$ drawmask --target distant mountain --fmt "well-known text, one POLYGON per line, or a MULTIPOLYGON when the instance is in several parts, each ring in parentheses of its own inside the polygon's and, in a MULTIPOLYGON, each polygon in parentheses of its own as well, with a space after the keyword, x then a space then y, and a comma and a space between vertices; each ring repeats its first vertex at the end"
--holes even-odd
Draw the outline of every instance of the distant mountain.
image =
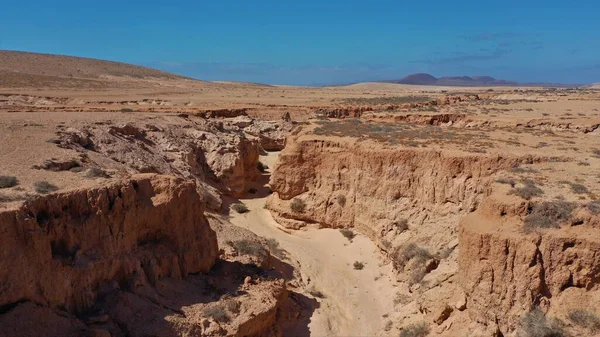
POLYGON ((515 86, 520 84, 516 82, 495 79, 490 76, 477 76, 473 77, 465 76, 445 77, 437 78, 429 74, 421 73, 409 75, 399 80, 381 81, 383 82, 416 85, 426 85, 449 86, 515 86))

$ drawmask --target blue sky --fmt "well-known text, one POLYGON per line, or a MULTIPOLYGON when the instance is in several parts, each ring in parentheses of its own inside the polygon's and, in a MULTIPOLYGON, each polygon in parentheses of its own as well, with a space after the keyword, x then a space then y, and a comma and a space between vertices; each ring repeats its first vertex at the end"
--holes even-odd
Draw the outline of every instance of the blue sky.
POLYGON ((282 84, 331 84, 400 78, 410 73, 427 72, 437 76, 468 75, 489 75, 504 79, 531 82, 587 83, 600 81, 600 1, 513 0, 497 1, 449 0, 437 1, 328 1, 324 0, 188 1, 127 0, 115 1, 30 0, 26 1, 5 1, 0 8, 0 49, 62 54, 113 60, 149 66, 207 80, 232 80, 282 84))

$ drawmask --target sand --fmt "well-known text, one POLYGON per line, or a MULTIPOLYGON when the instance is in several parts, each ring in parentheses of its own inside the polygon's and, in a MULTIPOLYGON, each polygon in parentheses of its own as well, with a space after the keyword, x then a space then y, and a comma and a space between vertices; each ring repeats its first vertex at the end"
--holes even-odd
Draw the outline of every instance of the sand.
MULTIPOLYGON (((245 214, 234 214, 231 219, 232 223, 251 230, 259 236, 276 239, 288 255, 288 262, 299 271, 307 292, 316 290, 324 293, 324 298, 318 300, 320 304, 312 316, 309 324, 310 336, 375 336, 384 335, 383 328, 386 322, 385 316, 393 310, 393 300, 395 293, 395 277, 390 263, 385 258, 371 241, 360 234, 350 242, 338 230, 310 228, 306 230, 296 231, 283 230, 274 220, 268 210, 264 209, 266 196, 257 198, 244 198, 240 199, 251 211, 245 214), (364 270, 355 270, 353 264, 357 261, 364 263, 364 270)), ((273 168, 279 152, 272 152, 260 158, 262 162, 273 168)), ((295 335, 293 331, 286 331, 290 335, 295 335)))

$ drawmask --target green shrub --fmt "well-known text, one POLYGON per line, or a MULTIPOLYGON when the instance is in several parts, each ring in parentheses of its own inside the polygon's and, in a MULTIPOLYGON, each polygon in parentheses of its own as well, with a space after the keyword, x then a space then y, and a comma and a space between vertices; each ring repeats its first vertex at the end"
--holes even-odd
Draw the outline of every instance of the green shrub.
POLYGON ((58 189, 58 187, 46 181, 39 181, 34 183, 34 187, 36 191, 37 192, 41 194, 45 194, 59 190, 58 189))
POLYGON ((12 176, 0 176, 0 189, 5 188, 9 188, 18 185, 18 181, 16 177, 12 176))
POLYGON ((302 213, 304 212, 306 207, 306 203, 301 199, 297 198, 294 198, 291 203, 290 206, 291 210, 294 212, 298 213, 302 213))

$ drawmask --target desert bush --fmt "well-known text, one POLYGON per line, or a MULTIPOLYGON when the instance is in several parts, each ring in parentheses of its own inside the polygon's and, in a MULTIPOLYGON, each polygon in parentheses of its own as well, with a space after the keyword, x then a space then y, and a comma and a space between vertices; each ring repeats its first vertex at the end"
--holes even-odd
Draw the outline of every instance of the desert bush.
POLYGON ((217 304, 208 308, 203 311, 203 315, 206 317, 209 317, 213 319, 218 322, 229 322, 230 318, 225 309, 224 305, 221 304, 217 304))
POLYGON ((589 191, 586 186, 578 183, 574 183, 567 181, 561 181, 558 183, 569 185, 574 193, 579 194, 584 194, 589 193, 589 191))
POLYGON ((599 200, 595 200, 587 204, 586 207, 591 213, 595 215, 600 214, 600 198, 599 200))
POLYGON ((569 312, 568 317, 572 322, 591 331, 593 333, 600 331, 600 317, 594 313, 588 311, 582 310, 576 310, 569 312))
POLYGON ((408 262, 413 259, 417 259, 417 261, 424 263, 433 256, 424 248, 420 247, 413 243, 410 243, 403 248, 399 253, 396 253, 396 259, 402 267, 408 262))
POLYGON ((242 239, 244 240, 232 241, 227 241, 226 243, 234 248, 239 254, 246 255, 252 255, 257 256, 262 253, 264 249, 260 243, 258 242, 242 239))
POLYGON ((521 330, 517 335, 519 337, 562 337, 566 335, 559 321, 554 319, 548 319, 538 307, 533 310, 522 317, 520 326, 521 330))
POLYGON ((566 222, 571 219, 571 215, 574 209, 574 205, 572 203, 563 201, 548 201, 533 205, 530 212, 526 217, 524 221, 525 229, 528 232, 536 229, 559 228, 560 224, 566 222))
POLYGON ((509 185, 514 188, 515 184, 516 186, 516 181, 513 179, 504 178, 500 178, 496 180, 497 183, 509 185))
POLYGON ((346 197, 343 195, 338 195, 336 198, 337 201, 340 206, 344 207, 346 203, 346 197))
POLYGON ((298 213, 302 213, 305 211, 306 205, 306 204, 302 199, 298 198, 294 198, 291 203, 290 206, 291 210, 294 212, 298 213))
POLYGON ((276 239, 272 238, 269 239, 267 239, 267 245, 272 255, 273 255, 281 259, 285 257, 285 250, 281 249, 279 243, 276 239))
POLYGON ((236 203, 231 206, 232 209, 238 213, 241 214, 249 212, 249 209, 244 204, 240 203, 236 203))
POLYGON ((535 185, 534 181, 527 179, 523 180, 524 187, 515 188, 509 192, 509 194, 518 196, 524 199, 529 200, 533 197, 544 195, 544 191, 535 185))
POLYGON ((45 194, 59 190, 58 189, 58 187, 46 181, 39 181, 34 183, 34 187, 36 191, 37 192, 41 194, 45 194))
POLYGON ((538 171, 532 168, 515 167, 511 169, 512 172, 519 173, 537 173, 538 171))
POLYGON ((355 261, 353 265, 354 269, 356 270, 360 270, 364 269, 364 263, 357 261, 355 261))
POLYGON ((394 221, 394 225, 400 232, 401 233, 409 229, 408 222, 408 220, 406 219, 402 219, 395 222, 394 221))
POLYGON ((352 230, 348 229, 347 229, 343 228, 345 229, 340 229, 340 233, 350 241, 352 241, 355 237, 356 235, 352 230))
POLYGON ((18 181, 16 177, 12 176, 0 176, 0 189, 5 188, 9 188, 18 185, 18 181))
POLYGON ((409 325, 401 329, 400 335, 398 336, 403 337, 424 337, 428 335, 430 331, 430 329, 428 325, 424 322, 421 323, 409 325))
POLYGON ((593 149, 592 152, 593 156, 598 157, 600 158, 600 149, 593 149))
POLYGON ((315 287, 311 287, 308 291, 313 297, 322 299, 326 297, 322 291, 316 289, 315 287))
POLYGON ((85 175, 88 178, 94 179, 99 178, 106 178, 110 177, 105 171, 99 168, 93 167, 89 169, 88 170, 85 175))
POLYGON ((268 166, 267 166, 261 162, 259 161, 257 164, 257 168, 261 173, 265 173, 268 168, 268 166))
POLYGON ((134 110, 130 108, 123 108, 122 107, 121 112, 127 113, 134 112, 134 110))
POLYGON ((230 299, 225 302, 225 306, 227 310, 235 314, 238 314, 240 311, 241 303, 238 301, 234 299, 230 299))

